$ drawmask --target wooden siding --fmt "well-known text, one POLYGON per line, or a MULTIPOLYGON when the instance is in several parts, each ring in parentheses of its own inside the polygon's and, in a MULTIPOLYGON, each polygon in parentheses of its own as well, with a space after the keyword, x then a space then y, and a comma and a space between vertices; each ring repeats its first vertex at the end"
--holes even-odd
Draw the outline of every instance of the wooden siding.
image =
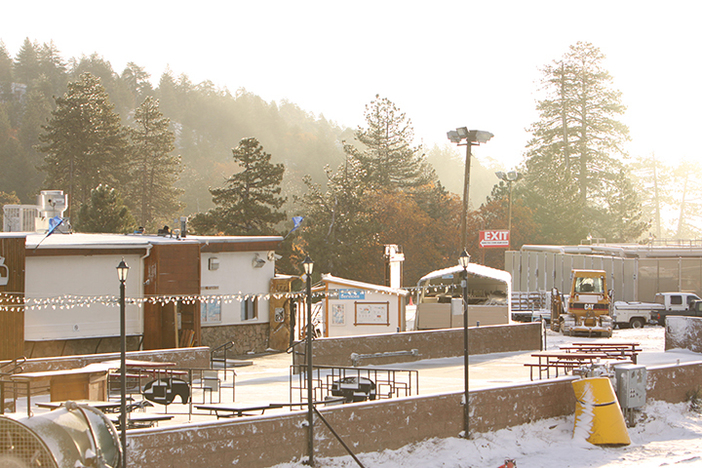
POLYGON ((7 310, 0 310, 0 360, 9 360, 21 357, 24 352, 24 318, 25 314, 24 307, 25 279, 25 237, 2 237, 0 241, 0 257, 4 257, 4 263, 9 269, 8 285, 0 286, 0 292, 7 293, 12 293, 11 300, 4 296, 0 296, 0 306, 14 306, 7 310))
MULTIPOLYGON (((146 297, 170 295, 177 296, 196 296, 200 294, 200 245, 196 243, 154 245, 149 256, 145 260, 145 281, 144 292, 146 297)), ((193 338, 190 345, 198 346, 200 342, 200 325, 199 304, 177 302, 159 303, 152 304, 147 302, 144 308, 144 349, 154 349, 175 348, 179 346, 183 330, 191 330, 193 338), (178 313, 181 317, 181 330, 178 329, 178 313)))

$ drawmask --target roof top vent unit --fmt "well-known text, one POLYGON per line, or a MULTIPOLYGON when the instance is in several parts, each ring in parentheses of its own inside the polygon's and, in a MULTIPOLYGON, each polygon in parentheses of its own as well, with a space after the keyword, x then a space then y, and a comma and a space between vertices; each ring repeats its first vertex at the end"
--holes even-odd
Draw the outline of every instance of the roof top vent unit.
POLYGON ((46 232, 53 231, 66 233, 70 232, 70 224, 67 222, 58 222, 64 220, 64 213, 67 209, 68 197, 60 190, 53 190, 51 191, 41 191, 38 197, 38 202, 39 216, 36 220, 36 232, 46 232))
POLYGON ((55 216, 63 217, 63 214, 67 208, 67 195, 64 195, 63 191, 59 190, 41 191, 38 197, 38 204, 41 218, 49 219, 55 216))
POLYGON ((35 205, 3 205, 3 211, 4 215, 3 220, 3 232, 34 232, 36 228, 35 221, 38 215, 38 207, 35 205))
POLYGON ((68 401, 64 406, 48 413, 17 420, 0 415, 0 466, 15 468, 45 467, 54 468, 79 468, 83 467, 106 468, 123 468, 120 441, 119 436, 113 424, 98 409, 68 401))

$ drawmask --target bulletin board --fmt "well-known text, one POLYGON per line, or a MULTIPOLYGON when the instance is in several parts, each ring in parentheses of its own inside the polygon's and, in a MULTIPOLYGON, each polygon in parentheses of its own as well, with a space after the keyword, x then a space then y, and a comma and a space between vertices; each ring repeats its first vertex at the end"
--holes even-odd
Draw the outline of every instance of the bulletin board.
POLYGON ((389 326, 389 302, 355 302, 355 325, 380 325, 389 326))

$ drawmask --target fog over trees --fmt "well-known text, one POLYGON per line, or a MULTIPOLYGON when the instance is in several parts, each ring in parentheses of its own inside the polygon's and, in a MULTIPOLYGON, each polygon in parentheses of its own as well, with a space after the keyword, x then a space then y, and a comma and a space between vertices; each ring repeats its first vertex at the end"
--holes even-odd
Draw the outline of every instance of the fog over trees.
MULTIPOLYGON (((391 96, 376 96, 358 104, 358 111, 366 123, 353 130, 313 114, 288 101, 268 102, 246 89, 230 90, 209 81, 194 84, 186 74, 176 75, 169 70, 154 78, 147 69, 131 62, 121 71, 115 71, 107 58, 98 55, 64 58, 54 43, 42 44, 26 39, 19 51, 8 51, 0 41, 0 201, 34 203, 39 190, 62 190, 69 194, 69 216, 75 216, 75 228, 127 231, 142 225, 150 232, 185 215, 196 221, 193 226, 209 234, 242 233, 285 235, 292 229, 291 217, 304 216, 304 222, 280 246, 279 272, 298 274, 300 260, 309 253, 322 268, 315 271, 382 283, 383 243, 402 245, 406 256, 405 284, 412 284, 424 273, 456 263, 464 160, 460 148, 450 144, 428 148, 415 140, 412 119, 391 96), (264 211, 237 198, 246 185, 245 142, 262 162, 274 202, 264 211), (87 216, 102 220, 107 212, 120 217, 117 223, 89 222, 87 216)), ((618 120, 627 100, 611 85, 611 78, 601 65, 604 54, 592 44, 578 43, 543 69, 542 98, 537 102, 538 120, 528 125, 533 137, 525 150, 520 179, 513 185, 511 249, 526 243, 577 243, 587 235, 625 243, 649 237, 699 236, 701 222, 696 215, 700 197, 687 172, 663 167, 653 156, 627 155, 623 148, 629 133, 618 120)), ((508 190, 493 172, 508 169, 474 155, 472 162, 469 224, 471 257, 493 266, 503 266, 502 250, 484 251, 477 244, 478 230, 507 228, 508 190)))

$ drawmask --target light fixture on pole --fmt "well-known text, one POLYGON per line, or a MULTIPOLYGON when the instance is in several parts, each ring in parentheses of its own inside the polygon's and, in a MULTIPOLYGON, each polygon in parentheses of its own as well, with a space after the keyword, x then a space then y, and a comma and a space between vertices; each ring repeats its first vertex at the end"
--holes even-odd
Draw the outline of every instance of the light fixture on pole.
POLYGON ((489 141, 494 135, 488 131, 469 130, 465 127, 461 127, 446 133, 449 140, 459 146, 466 146, 466 155, 464 179, 463 208, 461 224, 461 248, 465 249, 467 246, 467 215, 469 202, 470 169, 471 151, 471 147, 489 141), (464 139, 466 143, 461 143, 464 139))
POLYGON ((510 240, 511 238, 511 230, 512 208, 512 190, 513 182, 515 182, 521 178, 521 174, 516 171, 510 171, 506 173, 498 171, 494 174, 500 179, 507 182, 509 187, 508 210, 508 231, 510 231, 510 240))
POLYGON ((468 289, 467 285, 468 275, 467 269, 470 262, 470 256, 464 248, 459 257, 459 265, 463 268, 461 285, 462 287, 462 295, 464 326, 464 414, 464 436, 467 440, 470 436, 469 427, 469 352, 468 329, 468 289))
POLYGON ((123 459, 122 466, 127 467, 127 455, 126 432, 127 421, 126 402, 126 325, 125 302, 125 285, 128 275, 129 267, 126 263, 123 258, 117 267, 118 277, 120 284, 120 335, 121 341, 120 362, 120 414, 121 436, 122 455, 123 459))
POLYGON ((306 256, 302 263, 306 278, 307 314, 306 341, 306 352, 307 370, 306 374, 307 380, 308 416, 308 464, 314 467, 314 436, 313 421, 314 403, 313 399, 312 356, 312 305, 311 280, 314 264, 310 257, 306 256))

